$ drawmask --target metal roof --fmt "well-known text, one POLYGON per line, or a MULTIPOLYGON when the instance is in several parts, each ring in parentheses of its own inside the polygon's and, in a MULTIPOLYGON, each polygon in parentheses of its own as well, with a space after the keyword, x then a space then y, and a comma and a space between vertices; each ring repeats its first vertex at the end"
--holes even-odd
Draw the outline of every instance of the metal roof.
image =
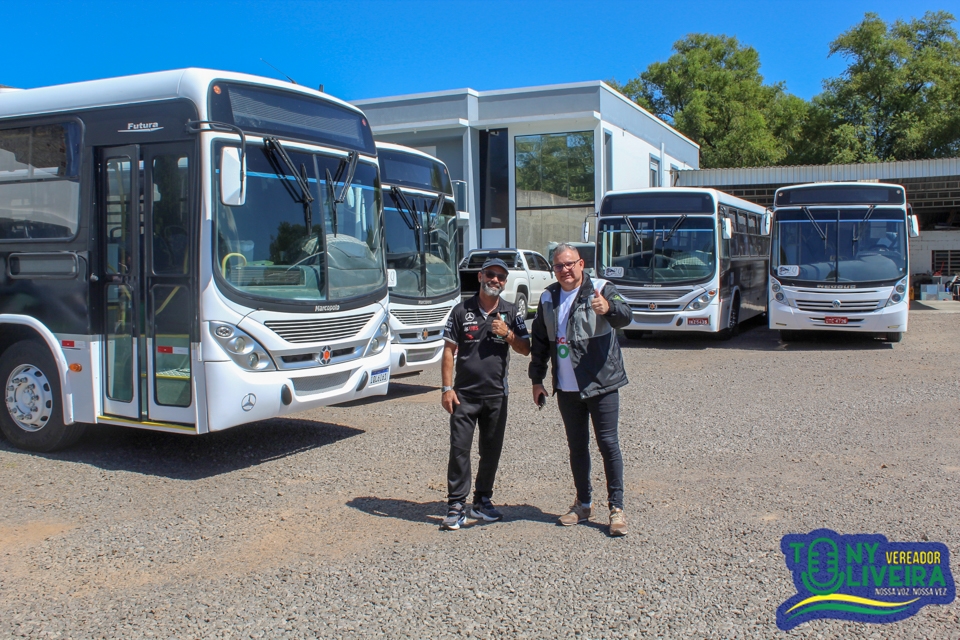
POLYGON ((896 180, 960 175, 960 158, 944 158, 940 159, 849 164, 714 169, 679 170, 677 186, 698 187, 706 186, 715 187, 774 184, 774 185, 838 181, 896 180))

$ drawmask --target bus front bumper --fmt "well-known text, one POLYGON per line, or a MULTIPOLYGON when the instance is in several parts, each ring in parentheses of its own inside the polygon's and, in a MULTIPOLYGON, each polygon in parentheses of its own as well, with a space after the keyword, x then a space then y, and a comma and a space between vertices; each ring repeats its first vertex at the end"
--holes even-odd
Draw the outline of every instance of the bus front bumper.
POLYGON ((386 349, 376 356, 328 367, 319 367, 295 371, 252 372, 240 369, 232 361, 204 362, 206 382, 209 430, 216 431, 243 424, 297 413, 303 411, 387 393, 389 384, 390 352, 386 349))
POLYGON ((642 311, 632 307, 632 322, 623 330, 632 331, 672 331, 695 332, 715 332, 719 331, 721 305, 715 300, 700 310, 657 311, 642 311))
POLYGON ((391 376, 397 376, 423 372, 440 368, 444 346, 444 340, 440 339, 427 343, 416 344, 404 343, 391 343, 391 360, 390 364, 391 376))
POLYGON ((862 313, 810 311, 806 311, 772 301, 769 313, 769 328, 776 330, 815 330, 887 333, 907 332, 908 316, 908 305, 904 302, 870 312, 862 313))

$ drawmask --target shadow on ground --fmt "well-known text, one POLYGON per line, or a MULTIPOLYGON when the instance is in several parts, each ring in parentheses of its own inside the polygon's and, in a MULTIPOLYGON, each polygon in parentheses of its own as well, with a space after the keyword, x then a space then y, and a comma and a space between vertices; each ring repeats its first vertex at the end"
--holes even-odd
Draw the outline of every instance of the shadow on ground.
POLYGON ((391 381, 389 387, 389 393, 385 396, 372 396, 358 400, 335 405, 338 407, 357 407, 372 404, 382 403, 386 400, 406 398, 438 391, 437 387, 428 385, 399 383, 391 381))
POLYGON ((841 331, 802 331, 800 339, 785 342, 781 340, 780 333, 767 327, 767 317, 761 316, 745 321, 740 328, 740 334, 725 341, 716 334, 693 332, 655 332, 647 334, 638 340, 621 337, 621 346, 625 348, 647 348, 677 350, 689 350, 728 349, 762 351, 795 351, 884 350, 893 348, 892 344, 877 338, 873 334, 841 331))
MULTIPOLYGON (((382 498, 366 496, 351 499, 345 505, 363 512, 380 517, 401 519, 417 523, 430 523, 438 525, 447 512, 447 505, 445 501, 418 502, 402 499, 382 498)), ((526 504, 515 505, 505 504, 496 506, 504 515, 504 522, 519 521, 528 521, 548 523, 555 523, 559 515, 546 513, 537 507, 526 504)), ((468 518, 466 527, 483 523, 468 518)))
POLYGON ((0 450, 15 454, 85 464, 106 470, 117 470, 182 480, 197 480, 252 467, 322 447, 364 433, 362 430, 340 425, 299 419, 279 418, 235 427, 225 431, 197 436, 192 436, 104 425, 90 425, 79 442, 67 450, 49 454, 25 452, 14 448, 5 440, 0 440, 0 450))

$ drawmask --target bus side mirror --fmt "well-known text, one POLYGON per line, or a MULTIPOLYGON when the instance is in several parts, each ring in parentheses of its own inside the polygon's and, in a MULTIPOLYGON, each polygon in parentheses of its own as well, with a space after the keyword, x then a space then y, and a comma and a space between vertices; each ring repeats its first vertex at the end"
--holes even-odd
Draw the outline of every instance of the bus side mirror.
POLYGON ((763 214, 761 221, 761 234, 765 236, 770 235, 771 227, 771 215, 769 211, 768 211, 763 214))
POLYGON ((722 235, 723 240, 730 240, 733 234, 732 221, 728 218, 723 218, 722 235))
POLYGON ((227 206, 241 206, 245 204, 246 186, 246 158, 241 159, 240 147, 226 146, 221 149, 220 168, 220 201, 227 206))
POLYGON ((590 228, 590 217, 596 218, 598 214, 597 213, 593 213, 587 215, 584 220, 582 228, 582 242, 589 242, 590 228))
POLYGON ((913 238, 920 237, 918 220, 916 215, 909 215, 908 218, 908 229, 909 237, 913 238))

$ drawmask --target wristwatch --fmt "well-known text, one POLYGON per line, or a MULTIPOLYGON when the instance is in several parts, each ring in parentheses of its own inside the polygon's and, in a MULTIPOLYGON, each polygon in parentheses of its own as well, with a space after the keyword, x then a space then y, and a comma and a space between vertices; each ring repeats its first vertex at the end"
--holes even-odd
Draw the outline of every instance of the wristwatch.
POLYGON ((451 391, 455 388, 452 386, 442 386, 441 388, 441 392, 444 393, 446 393, 447 391, 451 391))

